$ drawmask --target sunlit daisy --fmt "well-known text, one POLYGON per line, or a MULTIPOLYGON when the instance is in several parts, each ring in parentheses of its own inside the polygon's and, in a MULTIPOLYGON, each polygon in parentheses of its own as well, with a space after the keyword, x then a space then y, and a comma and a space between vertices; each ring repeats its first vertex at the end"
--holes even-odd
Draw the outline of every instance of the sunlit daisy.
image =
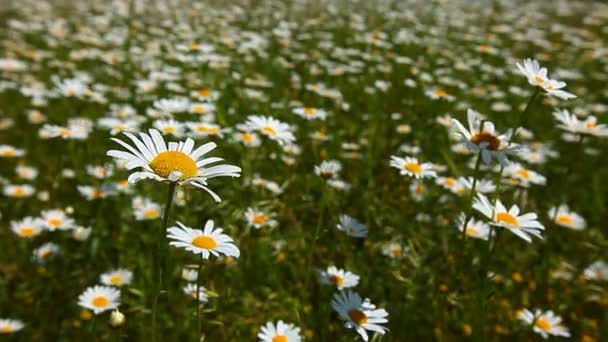
POLYGON ((240 177, 241 168, 232 165, 224 164, 206 167, 223 159, 217 157, 201 158, 215 148, 216 144, 211 142, 194 149, 194 141, 189 138, 184 142, 171 142, 167 145, 160 133, 154 129, 150 129, 149 134, 139 133, 140 138, 128 132, 124 133, 135 145, 134 147, 118 139, 112 138, 112 140, 118 143, 129 151, 109 150, 106 155, 127 161, 127 170, 139 168, 143 170, 132 173, 129 177, 129 182, 134 183, 140 180, 149 178, 159 181, 169 181, 181 184, 191 184, 208 192, 215 201, 221 201, 220 197, 207 187, 207 179, 223 176, 240 177))
POLYGON ((9 158, 22 157, 25 153, 24 149, 19 149, 9 145, 0 145, 0 157, 9 158))
POLYGON ((533 331, 541 335, 545 340, 551 336, 555 336, 570 337, 570 332, 566 327, 562 325, 562 321, 561 317, 554 314, 551 310, 544 312, 538 309, 533 312, 527 309, 523 309, 517 312, 517 318, 529 325, 533 326, 533 331))
POLYGON ((339 314, 342 319, 346 320, 345 326, 357 331, 364 341, 368 341, 368 337, 367 330, 383 335, 387 332, 387 328, 381 325, 388 322, 388 312, 383 309, 378 309, 367 299, 363 300, 360 295, 350 290, 335 293, 331 303, 334 310, 339 314))
POLYGON ((19 198, 29 197, 33 195, 35 192, 35 188, 29 185, 25 184, 23 185, 8 185, 4 187, 3 192, 5 196, 19 198))
POLYGON ((133 274, 131 271, 124 269, 116 269, 111 271, 104 273, 100 276, 100 280, 102 284, 110 286, 114 286, 119 287, 130 284, 132 280, 133 274))
POLYGON ((348 288, 354 287, 358 284, 359 280, 359 276, 351 272, 341 269, 339 269, 334 266, 330 266, 325 270, 319 270, 319 275, 321 283, 336 286, 338 290, 342 290, 348 288))
POLYGON ((419 179, 420 178, 431 178, 436 177, 436 173, 433 169, 433 165, 430 163, 420 163, 417 158, 412 157, 408 157, 402 158, 395 156, 391 156, 390 166, 399 169, 401 175, 405 175, 419 179))
POLYGON ((203 230, 190 228, 184 225, 180 222, 176 222, 179 227, 172 227, 167 230, 167 237, 171 240, 170 244, 171 246, 183 248, 195 254, 201 254, 204 259, 209 258, 210 254, 217 257, 221 254, 238 258, 240 255, 240 251, 234 244, 233 239, 223 233, 223 228, 214 228, 214 222, 208 219, 203 230))
POLYGON ((461 214, 456 222, 457 228, 461 231, 465 229, 467 236, 474 238, 485 240, 488 240, 490 232, 490 227, 485 223, 481 221, 477 221, 471 218, 466 225, 464 224, 465 216, 464 214, 461 214))
POLYGON ((543 67, 541 68, 537 60, 529 59, 525 59, 522 64, 516 63, 517 67, 522 74, 527 77, 528 81, 531 85, 539 87, 545 90, 549 94, 565 100, 575 98, 575 95, 562 90, 566 85, 567 83, 550 79, 547 74, 547 69, 543 67))
POLYGON ((389 242, 391 243, 386 243, 382 248, 382 254, 391 258, 394 258, 401 257, 405 251, 405 249, 400 243, 394 242, 389 242))
POLYGON ((245 124, 250 130, 257 131, 261 134, 282 144, 295 142, 295 137, 293 133, 293 128, 289 125, 271 117, 252 115, 247 118, 247 120, 245 124))
POLYGON ((347 235, 352 237, 363 238, 367 237, 368 231, 368 227, 351 216, 345 215, 340 215, 339 219, 339 223, 337 225, 337 229, 342 231, 346 233, 347 235))
POLYGON ((529 169, 518 163, 512 163, 504 168, 504 172, 505 176, 511 178, 513 184, 522 186, 523 187, 528 187, 532 184, 541 185, 546 185, 546 178, 542 175, 534 171, 529 169))
POLYGON ((258 210, 250 207, 246 209, 245 216, 248 224, 254 228, 259 229, 266 226, 270 227, 274 227, 279 223, 273 219, 273 215, 264 211, 258 210))
POLYGON ((552 221, 561 226, 575 230, 582 230, 586 228, 586 222, 584 218, 575 212, 570 210, 568 206, 563 204, 558 207, 551 207, 548 212, 548 216, 552 221))
POLYGON ((56 209, 54 210, 49 210, 41 212, 41 218, 44 223, 45 227, 50 231, 61 230, 67 230, 71 229, 76 225, 74 220, 68 216, 66 214, 63 210, 56 209))
POLYGON ((308 120, 319 119, 323 120, 326 118, 327 114, 328 113, 323 110, 312 107, 300 107, 293 109, 293 113, 303 118, 308 120))
POLYGON ((16 234, 21 237, 26 238, 32 238, 39 235, 43 231, 44 225, 43 227, 43 222, 41 219, 32 217, 26 217, 21 220, 17 221, 12 221, 10 225, 11 225, 11 230, 16 234))
POLYGON ((559 122, 558 127, 570 133, 591 135, 601 137, 608 137, 608 127, 604 124, 598 124, 597 119, 593 116, 588 116, 585 121, 579 120, 575 114, 571 114, 568 110, 559 110, 553 113, 554 118, 559 122))
POLYGON ((99 314, 109 310, 115 309, 119 306, 120 298, 120 290, 113 287, 96 285, 88 288, 78 297, 78 305, 93 311, 94 314, 99 314))
POLYGON ((23 329, 25 325, 22 321, 14 319, 12 319, 0 318, 0 334, 11 334, 17 332, 22 329, 23 329))
POLYGON ((299 342, 303 339, 300 335, 300 329, 293 324, 289 323, 285 323, 280 320, 275 324, 272 322, 268 322, 260 328, 260 331, 257 336, 260 342, 299 342))

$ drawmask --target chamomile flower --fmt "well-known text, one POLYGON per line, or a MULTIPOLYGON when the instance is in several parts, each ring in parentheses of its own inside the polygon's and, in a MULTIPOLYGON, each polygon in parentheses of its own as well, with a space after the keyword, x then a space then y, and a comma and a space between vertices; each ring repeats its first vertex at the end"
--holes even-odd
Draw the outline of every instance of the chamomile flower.
POLYGON ((247 131, 241 131, 243 132, 238 132, 234 133, 234 139, 240 142, 244 145, 250 147, 256 147, 261 145, 261 140, 259 136, 255 133, 247 131))
POLYGON ((504 172, 505 176, 511 178, 512 183, 524 187, 528 188, 531 184, 542 185, 546 185, 546 178, 540 174, 532 170, 526 168, 518 163, 512 163, 504 168, 504 172))
POLYGON ((575 230, 582 230, 586 228, 586 222, 584 218, 575 212, 571 211, 567 205, 563 204, 558 207, 551 207, 548 212, 548 216, 552 221, 561 226, 575 230))
POLYGON ((206 288, 202 286, 198 286, 198 292, 197 289, 197 284, 193 283, 190 283, 185 286, 182 289, 184 293, 185 294, 193 299, 198 299, 199 303, 204 303, 208 302, 209 298, 206 288))
POLYGON ((133 211, 136 220, 139 221, 159 219, 161 217, 162 209, 160 204, 151 201, 147 199, 139 198, 135 198, 132 203, 133 211))
POLYGON ((35 180, 38 175, 38 171, 36 168, 32 167, 20 165, 16 167, 16 172, 18 177, 23 179, 30 180, 35 180))
POLYGON ((3 192, 5 196, 17 198, 23 198, 32 196, 35 192, 35 188, 29 185, 25 184, 23 185, 8 185, 4 187, 3 192))
POLYGON ((19 331, 24 328, 25 324, 21 321, 20 320, 12 319, 0 318, 0 334, 11 334, 19 331))
POLYGON ((163 99, 157 100, 153 103, 153 107, 163 113, 167 114, 171 114, 183 112, 187 111, 190 105, 188 99, 182 98, 175 98, 173 99, 163 99))
POLYGON ((68 216, 66 214, 63 210, 56 209, 52 210, 48 210, 41 213, 41 217, 47 230, 51 231, 60 230, 68 230, 74 228, 76 224, 74 220, 68 216))
POLYGON ((472 153, 481 153, 482 160, 487 164, 491 164, 492 159, 497 159, 502 165, 506 166, 509 162, 507 158, 507 154, 512 154, 522 149, 519 145, 514 144, 510 142, 513 131, 509 130, 504 134, 498 134, 495 130, 493 123, 480 119, 480 114, 473 110, 469 109, 467 113, 468 123, 468 129, 463 126, 458 120, 453 119, 453 126, 461 140, 472 153))
POLYGON ((399 169, 401 175, 406 175, 417 179, 424 178, 431 178, 436 177, 436 173, 433 169, 433 164, 429 163, 420 163, 417 158, 412 157, 408 157, 402 158, 395 156, 391 156, 390 166, 399 169))
POLYGON ((517 67, 522 74, 526 77, 531 85, 539 87, 546 91, 549 94, 565 100, 575 98, 575 95, 562 90, 566 85, 567 83, 550 79, 547 74, 547 69, 543 67, 541 68, 537 60, 529 59, 525 59, 522 64, 516 63, 517 67))
POLYGON ((316 175, 325 179, 334 179, 338 177, 341 170, 342 170, 342 166, 340 162, 336 160, 323 160, 320 165, 315 165, 314 170, 316 175))
POLYGON ((292 143, 295 141, 295 137, 293 133, 293 128, 289 125, 271 117, 252 115, 247 118, 247 120, 245 124, 250 130, 259 132, 261 134, 281 144, 292 143))
POLYGON ((44 244, 37 248, 32 252, 34 261, 39 264, 43 264, 56 255, 60 254, 61 250, 57 244, 50 242, 44 244))
POLYGON ((88 288, 78 297, 78 304, 86 309, 93 311, 94 314, 99 314, 109 310, 115 309, 119 306, 120 296, 120 290, 113 287, 96 285, 88 288))
POLYGON ((338 290, 342 290, 348 288, 354 287, 358 284, 359 280, 359 276, 351 272, 341 269, 339 269, 334 266, 330 266, 325 270, 319 270, 319 277, 322 284, 332 285, 336 286, 338 290))
POLYGON ((445 189, 457 194, 461 193, 463 190, 463 186, 458 180, 458 179, 451 177, 439 177, 436 179, 436 183, 445 189))
POLYGON ((571 114, 568 110, 560 110, 553 113, 554 118, 559 122, 558 127, 568 132, 576 134, 583 134, 604 137, 608 137, 608 127, 604 124, 598 124, 597 119, 593 116, 587 117, 585 121, 582 121, 577 118, 575 114, 571 114))
MULTIPOLYGON (((186 125, 181 122, 176 121, 172 119, 168 120, 158 120, 153 122, 153 127, 159 131, 164 135, 171 135, 174 137, 179 138, 184 137, 186 125)), ((151 148, 150 150, 152 153, 153 151, 151 148)))
POLYGON ((461 214, 456 222, 457 228, 462 232, 463 228, 465 229, 466 235, 470 237, 484 240, 488 240, 490 232, 490 227, 485 223, 481 221, 477 221, 472 218, 468 221, 466 225, 464 224, 465 216, 464 214, 461 214))
POLYGON ((307 120, 319 119, 324 120, 327 116, 327 112, 321 109, 319 109, 312 107, 299 107, 294 109, 293 108, 293 113, 307 120))
POLYGON ((268 322, 260 328, 260 331, 257 336, 260 342, 299 342, 303 339, 300 335, 300 329, 293 324, 289 323, 284 323, 281 319, 275 324, 272 322, 268 322))
POLYGON ((368 230, 367 226, 350 216, 344 214, 339 216, 339 222, 337 225, 337 229, 345 232, 348 236, 360 238, 365 238, 368 234, 368 230))
POLYGON ((383 335, 389 330, 381 324, 388 323, 388 312, 383 309, 378 309, 367 299, 363 300, 360 295, 350 290, 335 293, 331 303, 334 310, 339 314, 342 319, 346 320, 345 327, 356 330, 364 341, 368 341, 368 335, 366 330, 383 335))
POLYGON ((388 257, 393 258, 401 257, 404 253, 405 249, 402 244, 401 244, 397 242, 390 242, 383 245, 382 250, 382 254, 388 257))
POLYGON ((194 141, 189 138, 182 142, 171 142, 167 145, 158 130, 150 129, 148 134, 140 132, 140 138, 128 132, 123 133, 135 144, 135 148, 119 139, 111 138, 122 146, 128 151, 111 150, 107 152, 108 156, 127 161, 127 169, 131 170, 138 168, 143 170, 132 173, 129 177, 129 183, 135 183, 140 180, 149 178, 159 181, 165 181, 176 182, 180 184, 191 184, 208 192, 216 202, 221 201, 220 197, 207 187, 207 180, 222 176, 239 177, 241 169, 236 166, 224 164, 208 166, 223 159, 215 157, 203 158, 204 155, 215 148, 216 144, 211 142, 194 149, 194 141))
POLYGON ((112 286, 121 287, 125 285, 129 285, 132 280, 133 274, 131 271, 124 269, 117 269, 101 274, 100 279, 101 283, 108 286, 112 286))
POLYGON ((239 258, 240 254, 240 250, 234 245, 233 239, 223 233, 223 228, 214 228, 214 222, 208 219, 203 230, 197 229, 193 229, 184 225, 180 222, 176 222, 179 227, 172 227, 167 230, 167 237, 171 240, 170 244, 171 246, 183 248, 195 254, 202 254, 203 259, 208 259, 210 255, 216 256, 223 255, 239 258))
POLYGON ((571 337, 569 330, 566 327, 562 325, 562 321, 561 317, 554 314, 551 310, 544 312, 538 309, 533 312, 527 309, 522 309, 517 314, 518 319, 533 327, 533 331, 541 335, 545 340, 551 336, 571 337))
POLYGON ((18 221, 13 221, 10 223, 11 229, 14 233, 23 238, 32 238, 39 235, 43 231, 44 227, 42 219, 31 217, 26 217, 18 221))
POLYGON ((9 158, 14 158, 23 156, 25 153, 24 149, 19 149, 9 145, 0 145, 0 157, 9 158))
POLYGON ((273 215, 270 213, 249 207, 245 213, 245 217, 248 225, 258 229, 262 228, 266 226, 270 227, 274 227, 279 223, 273 219, 273 215))
POLYGON ((212 113, 215 111, 215 107, 213 104, 209 103, 191 103, 189 107, 189 111, 190 113, 195 114, 204 115, 212 113))
POLYGON ((495 205, 491 204, 487 197, 482 194, 478 194, 473 207, 492 221, 489 224, 505 228, 516 235, 528 242, 532 242, 531 235, 542 239, 541 233, 545 227, 538 221, 536 213, 527 213, 519 216, 520 210, 518 206, 514 204, 508 211, 499 199, 496 201, 495 205))

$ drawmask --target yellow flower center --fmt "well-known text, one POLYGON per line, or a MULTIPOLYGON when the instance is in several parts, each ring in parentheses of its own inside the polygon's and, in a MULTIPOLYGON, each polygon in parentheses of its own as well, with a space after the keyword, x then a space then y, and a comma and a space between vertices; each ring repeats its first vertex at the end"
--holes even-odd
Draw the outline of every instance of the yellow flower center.
POLYGON ((288 337, 284 335, 276 335, 272 340, 272 342, 288 342, 288 337))
POLYGON ((177 171, 183 173, 179 180, 184 180, 198 176, 198 169, 194 160, 189 156, 182 152, 176 151, 166 151, 160 153, 151 161, 149 165, 156 174, 164 178, 168 178, 171 173, 177 171))
POLYGON ((16 154, 15 150, 9 149, 2 151, 2 156, 7 157, 15 157, 16 155, 16 154))
POLYGON ((193 43, 192 45, 191 43, 191 49, 193 50, 197 50, 201 48, 201 44, 197 43, 193 43))
POLYGON ((203 97, 208 97, 210 94, 210 90, 206 88, 202 88, 198 90, 198 94, 203 97))
POLYGON ((434 92, 435 95, 439 97, 446 97, 448 95, 447 91, 441 88, 437 88, 434 92))
POLYGON ((597 124, 593 122, 590 122, 586 123, 586 128, 590 129, 594 129, 597 128, 597 124))
POLYGON ((216 134, 220 132, 220 129, 216 127, 213 127, 205 126, 202 125, 197 127, 198 131, 202 133, 211 134, 216 134))
POLYGON ((331 275, 331 280, 334 284, 339 285, 343 285, 345 281, 345 278, 341 276, 337 275, 333 275, 332 277, 331 275))
POLYGON ((407 162, 404 164, 404 168, 409 171, 415 174, 419 174, 422 173, 423 170, 421 166, 418 162, 407 162))
POLYGON ((524 179, 530 179, 531 177, 531 172, 528 170, 523 168, 519 170, 518 169, 518 174, 524 179))
POLYGON ((103 296, 98 296, 93 299, 91 303, 92 303, 92 305, 98 308, 103 308, 107 307, 110 303, 110 301, 107 297, 103 296))
POLYGON ((535 325, 536 326, 541 329, 545 331, 549 331, 551 330, 553 326, 552 325, 548 320, 543 318, 540 318, 536 320, 535 325))
POLYGON ((122 285, 124 281, 122 276, 117 274, 116 275, 112 275, 109 280, 111 284, 116 285, 122 285))
POLYGON ((217 241, 211 236, 207 235, 201 235, 194 238, 191 243, 195 246, 199 248, 206 249, 215 249, 218 245, 217 241))
POLYGON ((255 216, 254 214, 253 220, 252 218, 253 223, 262 225, 263 224, 267 223, 268 219, 265 214, 256 214, 255 216))
POLYGON ((401 253, 401 247, 397 246, 393 247, 391 247, 390 252, 393 256, 399 256, 401 253))
POLYGON ((348 313, 348 314, 352 321, 356 323, 358 325, 366 324, 368 322, 368 318, 366 314, 360 310, 356 309, 351 309, 348 313))
POLYGON ((458 183, 457 182, 454 178, 447 178, 444 180, 444 184, 450 187, 454 186, 458 183))
POLYGON ((536 75, 534 79, 536 82, 541 84, 545 82, 545 80, 542 76, 538 75, 536 75))
POLYGON ((14 332, 14 328, 12 326, 8 325, 3 325, 1 326, 0 327, 0 333, 5 333, 3 334, 12 333, 14 332))
POLYGON ((519 222, 517 218, 507 212, 501 212, 496 214, 496 221, 499 222, 503 222, 509 225, 514 226, 519 226, 519 222))
POLYGON ((311 107, 305 107, 304 109, 304 113, 308 115, 312 115, 311 116, 316 114, 317 112, 317 110, 315 108, 311 107))
POLYGON ((467 226, 469 227, 466 227, 466 234, 470 236, 476 237, 479 236, 479 232, 478 231, 475 227, 471 226, 467 226))
POLYGON ((250 143, 254 141, 254 136, 252 134, 248 133, 243 133, 242 136, 243 141, 250 143))
POLYGON ((571 225, 574 223, 574 219, 569 215, 559 215, 556 219, 557 222, 567 225, 571 225))
POLYGON ((266 135, 274 137, 275 136, 278 134, 276 130, 273 127, 269 126, 265 126, 260 130, 266 135))
POLYGON ((58 218, 52 218, 47 221, 50 226, 54 228, 56 228, 62 225, 63 224, 63 220, 58 218))
POLYGON ((21 197, 26 195, 26 192, 24 188, 22 187, 17 187, 14 191, 14 195, 18 197, 21 197))
POLYGON ((160 212, 156 209, 149 209, 144 212, 144 216, 147 218, 155 218, 159 217, 160 212))
POLYGON ((486 148, 490 150, 498 150, 500 146, 500 140, 495 136, 489 133, 484 131, 485 132, 481 132, 477 133, 471 137, 471 142, 477 145, 479 145, 484 142, 488 144, 487 145, 486 148))
POLYGON ((20 230, 20 235, 24 237, 30 237, 34 235, 35 235, 36 230, 32 227, 22 227, 20 230))

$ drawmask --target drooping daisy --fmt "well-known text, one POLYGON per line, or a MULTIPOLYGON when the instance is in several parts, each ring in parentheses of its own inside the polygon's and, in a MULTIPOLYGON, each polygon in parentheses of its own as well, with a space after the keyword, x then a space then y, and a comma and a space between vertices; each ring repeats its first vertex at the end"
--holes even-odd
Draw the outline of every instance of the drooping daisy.
POLYGON ((32 196, 35 192, 35 188, 29 185, 25 184, 23 185, 6 185, 3 190, 4 195, 9 197, 22 198, 28 197, 32 196))
POLYGON ((208 259, 210 255, 217 256, 221 254, 238 258, 240 255, 240 251, 234 244, 233 239, 223 233, 223 228, 214 228, 214 222, 208 219, 203 230, 190 228, 184 225, 180 222, 176 222, 179 227, 172 227, 167 230, 167 237, 171 240, 170 245, 176 247, 181 247, 195 254, 202 254, 203 259, 208 259))
POLYGON ((39 264, 43 264, 56 255, 60 254, 61 250, 58 245, 51 242, 47 242, 34 250, 32 251, 34 261, 39 264))
POLYGON ((551 207, 548 212, 548 216, 557 224, 561 226, 575 230, 582 230, 586 228, 586 222, 584 218, 575 212, 571 211, 567 205, 563 204, 558 207, 551 207))
POLYGON ((16 332, 22 329, 25 325, 22 321, 14 319, 10 319, 2 318, 0 320, 0 334, 11 334, 16 332))
POLYGON ((327 112, 321 109, 319 109, 312 107, 299 107, 294 109, 293 108, 293 113, 307 120, 319 119, 323 120, 327 117, 327 112))
POLYGON ((131 271, 124 269, 116 269, 108 272, 104 273, 100 276, 100 280, 102 284, 110 286, 122 287, 122 286, 130 284, 132 280, 133 274, 131 271))
POLYGON ((250 130, 257 131, 271 139, 276 141, 280 144, 291 143, 295 141, 295 137, 293 133, 293 128, 289 125, 271 117, 254 115, 249 115, 245 124, 250 130))
POLYGON ((542 239, 541 233, 545 227, 538 221, 536 213, 527 213, 519 216, 520 210, 518 206, 514 204, 508 211, 499 199, 493 206, 486 196, 482 194, 478 194, 473 207, 492 221, 489 224, 505 228, 516 235, 528 242, 532 241, 530 235, 542 239))
POLYGON ((367 226, 350 216, 346 215, 340 215, 339 219, 339 223, 337 225, 337 229, 345 232, 348 236, 360 238, 365 238, 368 234, 368 230, 367 226))
POLYGON ((512 133, 511 129, 503 134, 499 134, 495 131, 494 124, 488 121, 481 120, 479 112, 469 109, 467 113, 468 124, 469 128, 465 128, 458 120, 453 119, 453 126, 457 130, 456 133, 469 150, 475 153, 481 152, 482 159, 486 164, 490 164, 492 159, 496 159, 505 167, 508 163, 507 154, 513 154, 521 150, 521 146, 515 144, 510 142, 512 133))
POLYGON ((387 323, 388 312, 383 309, 378 309, 367 299, 363 300, 359 294, 350 290, 335 293, 331 303, 334 310, 339 314, 342 319, 346 320, 345 326, 357 331, 364 341, 368 341, 368 337, 367 330, 383 335, 389 330, 380 324, 387 323))
POLYGON ((534 313, 527 309, 522 309, 517 314, 517 318, 529 325, 533 326, 533 331, 541 335, 545 339, 549 338, 549 336, 555 336, 570 337, 570 333, 568 329, 562 325, 562 321, 561 317, 554 314, 551 310, 544 312, 538 309, 534 311, 534 313))
POLYGON ((431 178, 436 177, 436 173, 433 169, 433 164, 429 163, 420 163, 417 158, 412 157, 408 157, 402 158, 395 156, 391 156, 390 166, 394 167, 400 170, 400 174, 409 176, 417 179, 422 178, 431 178))
POLYGON ((268 322, 260 328, 260 331, 257 336, 260 342, 299 342, 303 339, 300 335, 300 329, 293 324, 289 323, 285 323, 280 319, 276 324, 276 325, 272 322, 268 322))
POLYGON ((322 284, 332 285, 336 286, 338 290, 342 290, 348 288, 354 287, 358 284, 359 280, 359 276, 351 272, 341 269, 334 266, 330 266, 325 270, 319 270, 319 277, 322 284))
POLYGON ((279 223, 273 219, 273 215, 270 213, 249 207, 244 214, 248 224, 254 228, 259 229, 266 226, 270 227, 274 227, 279 223))
POLYGON ((525 59, 522 64, 516 63, 517 67, 522 74, 527 77, 528 81, 531 85, 539 87, 546 91, 549 94, 565 100, 575 98, 575 95, 562 90, 566 85, 567 83, 550 79, 547 74, 547 69, 543 67, 541 68, 537 60, 529 59, 525 59))
POLYGON ((68 230, 74 228, 76 224, 74 220, 68 216, 66 214, 63 210, 57 209, 44 211, 40 214, 45 226, 49 231, 62 230, 68 230))
POLYGON ((208 302, 209 298, 206 288, 202 286, 198 286, 198 293, 197 290, 197 284, 193 283, 190 283, 185 286, 182 289, 185 294, 192 298, 196 300, 197 298, 200 303, 204 303, 208 302))
POLYGON ((78 304, 86 309, 92 310, 94 314, 99 314, 109 310, 115 309, 119 306, 120 296, 120 290, 113 287, 96 285, 88 288, 78 297, 78 304))
POLYGON ((144 170, 132 173, 129 177, 129 183, 135 183, 140 180, 149 178, 159 181, 169 181, 181 184, 191 184, 208 192, 215 201, 221 201, 220 197, 207 187, 207 179, 223 176, 240 177, 241 168, 233 165, 223 164, 207 167, 209 165, 223 160, 217 157, 201 158, 207 153, 215 148, 216 144, 211 142, 194 149, 194 141, 189 138, 184 142, 171 142, 167 145, 158 130, 150 129, 148 134, 140 132, 140 138, 128 132, 123 133, 135 144, 135 148, 116 138, 111 138, 129 151, 111 150, 107 152, 108 156, 127 161, 127 169, 131 170, 137 168, 144 170))
POLYGON ((42 221, 38 218, 30 217, 26 217, 19 221, 11 221, 11 230, 16 234, 21 237, 26 238, 32 238, 39 235, 42 231, 44 226, 42 221))
POLYGON ((477 221, 472 218, 468 221, 466 225, 464 224, 465 216, 464 214, 461 214, 456 222, 457 227, 462 233, 464 227, 466 234, 470 237, 484 240, 488 240, 490 231, 490 227, 485 223, 481 221, 477 221))

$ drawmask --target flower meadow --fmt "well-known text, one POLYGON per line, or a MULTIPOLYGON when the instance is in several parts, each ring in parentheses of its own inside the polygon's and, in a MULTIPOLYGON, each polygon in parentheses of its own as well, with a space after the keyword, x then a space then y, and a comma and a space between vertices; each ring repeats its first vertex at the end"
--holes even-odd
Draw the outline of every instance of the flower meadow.
POLYGON ((411 0, 261 0, 209 1, 178 0, 54 1, 25 0, 0 3, 0 334, 3 340, 22 341, 517 341, 551 340, 602 341, 608 336, 608 230, 608 155, 608 5, 603 1, 411 0))

